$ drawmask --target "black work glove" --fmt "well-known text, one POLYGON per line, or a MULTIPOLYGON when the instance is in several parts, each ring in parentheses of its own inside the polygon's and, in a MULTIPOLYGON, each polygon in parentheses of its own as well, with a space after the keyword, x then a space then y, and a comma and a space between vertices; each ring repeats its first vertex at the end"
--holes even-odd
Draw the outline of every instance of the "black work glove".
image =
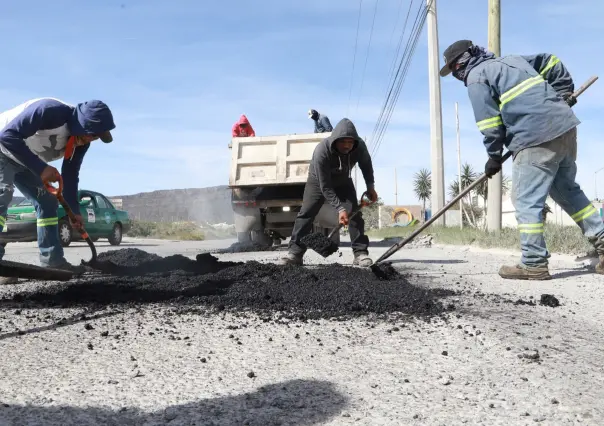
POLYGON ((485 173, 488 178, 490 178, 496 174, 500 171, 501 171, 502 167, 501 161, 498 161, 491 158, 489 158, 489 159, 485 165, 485 173))
POLYGON ((570 107, 574 106, 577 102, 577 99, 571 94, 573 93, 564 93, 562 97, 567 103, 570 107))

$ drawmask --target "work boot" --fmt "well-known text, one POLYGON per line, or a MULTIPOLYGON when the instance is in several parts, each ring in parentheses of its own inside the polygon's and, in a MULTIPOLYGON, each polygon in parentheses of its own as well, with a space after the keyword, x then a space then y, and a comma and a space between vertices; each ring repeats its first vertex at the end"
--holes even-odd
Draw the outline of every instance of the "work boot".
POLYGON ((0 277, 0 285, 6 285, 13 284, 17 284, 19 281, 18 277, 0 277))
POLYGON ((303 265, 303 257, 304 256, 291 253, 288 253, 287 255, 282 258, 280 263, 284 265, 295 265, 299 266, 303 265))
POLYGON ((595 272, 599 274, 603 274, 604 276, 604 254, 600 254, 599 257, 599 261, 595 268, 595 272))
POLYGON ((89 271, 90 269, 80 265, 74 265, 66 261, 62 263, 57 265, 52 265, 46 266, 53 269, 57 269, 69 271, 73 273, 75 275, 80 275, 84 273, 89 271))
POLYGON ((549 270, 547 265, 540 266, 534 267, 528 267, 522 264, 511 266, 502 266, 499 271, 499 275, 503 278, 507 279, 530 280, 547 280, 551 279, 551 275, 549 274, 549 270))
POLYGON ((369 256, 367 252, 360 252, 354 254, 354 258, 353 265, 358 266, 366 267, 370 267, 373 263, 372 259, 369 256))

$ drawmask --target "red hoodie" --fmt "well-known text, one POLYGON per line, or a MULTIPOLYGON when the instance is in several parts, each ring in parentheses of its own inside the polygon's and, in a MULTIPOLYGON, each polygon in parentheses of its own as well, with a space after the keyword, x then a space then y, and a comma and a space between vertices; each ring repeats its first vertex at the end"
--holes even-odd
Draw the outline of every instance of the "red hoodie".
POLYGON ((240 119, 233 125, 232 130, 232 137, 255 137, 255 132, 253 128, 245 115, 241 115, 240 119), (246 128, 241 127, 242 124, 247 124, 246 128))

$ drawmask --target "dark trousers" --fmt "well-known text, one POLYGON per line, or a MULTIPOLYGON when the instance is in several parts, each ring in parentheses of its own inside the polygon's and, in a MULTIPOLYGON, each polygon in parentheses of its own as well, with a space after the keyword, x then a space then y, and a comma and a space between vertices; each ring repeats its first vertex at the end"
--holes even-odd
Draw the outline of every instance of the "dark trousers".
MULTIPOLYGON (((318 183, 315 179, 309 179, 305 186, 302 207, 296 218, 289 245, 289 252, 296 255, 303 255, 307 249, 301 242, 302 238, 311 232, 314 220, 323 205, 325 200, 318 183)), ((349 221, 349 231, 353 253, 367 253, 369 243, 369 239, 364 233, 364 222, 361 212, 349 221)), ((355 188, 351 178, 344 185, 336 187, 334 189, 338 197, 342 202, 349 215, 358 207, 358 202, 355 188)))

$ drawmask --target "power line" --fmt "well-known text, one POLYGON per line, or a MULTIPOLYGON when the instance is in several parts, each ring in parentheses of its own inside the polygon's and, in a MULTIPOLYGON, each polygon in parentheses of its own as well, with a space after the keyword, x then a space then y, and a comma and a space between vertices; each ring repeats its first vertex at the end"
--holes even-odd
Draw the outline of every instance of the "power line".
POLYGON ((358 44, 359 30, 362 11, 362 6, 363 0, 359 0, 359 7, 357 23, 355 42, 353 57, 353 61, 350 82, 349 95, 347 107, 347 111, 346 115, 348 116, 349 111, 352 92, 354 77, 354 73, 356 60, 356 56, 358 44))
POLYGON ((374 134, 372 156, 375 156, 379 149, 397 102, 412 59, 431 5, 427 5, 423 4, 418 10, 412 30, 408 40, 391 87, 384 103, 379 117, 374 130, 374 134))
POLYGON ((355 113, 358 111, 358 108, 363 89, 364 77, 367 65, 370 52, 375 21, 379 0, 375 0, 375 4, 374 9, 370 33, 368 45, 363 72, 361 78, 361 84, 358 97, 357 102, 355 113))
MULTIPOLYGON (((396 51, 393 57, 391 68, 387 81, 388 81, 385 92, 386 102, 387 103, 393 89, 395 80, 393 74, 396 68, 397 59, 398 59, 400 51, 406 30, 409 17, 413 4, 413 0, 410 0, 409 7, 406 17, 397 46, 396 51)), ((377 129, 377 125, 382 119, 385 108, 383 106, 376 123, 376 127, 373 132, 371 138, 371 142, 374 143, 374 138, 376 134, 377 129)), ((393 34, 396 29, 396 24, 393 32, 393 34)), ((402 7, 402 0, 400 4, 402 7)))

